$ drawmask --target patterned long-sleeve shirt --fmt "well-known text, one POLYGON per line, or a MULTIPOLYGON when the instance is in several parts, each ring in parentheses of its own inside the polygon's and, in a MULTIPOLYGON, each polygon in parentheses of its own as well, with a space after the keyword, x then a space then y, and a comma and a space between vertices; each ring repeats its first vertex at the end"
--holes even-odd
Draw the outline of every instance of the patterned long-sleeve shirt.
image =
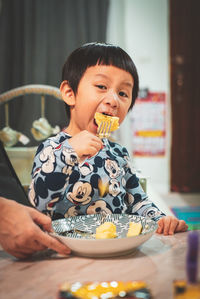
POLYGON ((133 214, 151 218, 156 221, 165 216, 147 196, 144 192, 135 173, 131 168, 129 155, 126 148, 116 143, 104 140, 104 148, 98 152, 95 156, 90 157, 85 160, 80 162, 76 153, 70 145, 68 141, 71 136, 63 132, 61 132, 55 136, 49 138, 38 147, 34 160, 32 175, 32 180, 29 190, 29 199, 33 205, 41 211, 50 214, 53 219, 79 215, 100 213, 104 214, 121 213, 133 214))

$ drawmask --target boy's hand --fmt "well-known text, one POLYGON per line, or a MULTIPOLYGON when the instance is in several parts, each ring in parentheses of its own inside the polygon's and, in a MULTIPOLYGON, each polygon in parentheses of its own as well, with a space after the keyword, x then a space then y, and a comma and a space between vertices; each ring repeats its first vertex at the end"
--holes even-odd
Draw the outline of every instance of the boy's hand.
POLYGON ((69 139, 69 143, 76 152, 80 159, 93 156, 103 148, 103 144, 100 138, 91 133, 86 130, 85 130, 81 132, 69 139))
POLYGON ((156 232, 160 234, 168 235, 172 235, 177 232, 182 232, 187 231, 188 227, 184 220, 178 220, 178 219, 172 216, 166 216, 162 218, 156 223, 158 224, 158 228, 156 232))

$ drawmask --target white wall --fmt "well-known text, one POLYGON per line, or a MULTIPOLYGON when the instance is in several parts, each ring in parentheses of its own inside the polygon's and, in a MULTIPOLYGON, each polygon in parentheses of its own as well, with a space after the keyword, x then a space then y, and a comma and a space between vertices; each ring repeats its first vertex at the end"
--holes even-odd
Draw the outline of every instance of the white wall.
MULTIPOLYGON (((147 88, 153 92, 165 92, 167 95, 167 138, 166 155, 163 157, 134 157, 134 163, 148 179, 159 193, 166 193, 169 189, 169 157, 170 135, 169 82, 169 45, 168 22, 168 0, 110 0, 110 6, 107 37, 107 41, 118 45, 124 49, 131 56, 137 67, 140 80, 140 88, 147 88)), ((131 154, 131 143, 130 116, 124 122, 117 136, 120 142, 127 146, 131 154)))

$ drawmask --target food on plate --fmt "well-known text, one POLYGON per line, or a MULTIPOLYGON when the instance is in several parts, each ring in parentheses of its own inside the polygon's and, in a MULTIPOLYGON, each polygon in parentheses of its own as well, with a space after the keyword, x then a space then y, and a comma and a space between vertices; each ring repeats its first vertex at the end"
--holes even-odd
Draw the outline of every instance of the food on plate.
POLYGON ((148 299, 152 298, 150 291, 147 286, 147 284, 143 281, 130 281, 126 282, 118 281, 112 281, 108 282, 94 282, 84 283, 76 282, 72 284, 66 282, 61 285, 58 296, 58 299, 70 298, 88 299, 94 298, 98 299, 103 298, 135 298, 135 299, 139 298, 148 299))
POLYGON ((127 233, 127 237, 129 237, 136 236, 140 234, 142 230, 142 226, 141 222, 136 223, 132 222, 129 223, 129 228, 127 233))
MULTIPOLYGON (((95 234, 96 239, 104 239, 115 238, 117 237, 116 226, 114 223, 110 222, 104 222, 104 223, 96 228, 96 236, 95 234)), ((137 236, 141 233, 143 227, 142 226, 141 222, 136 223, 134 222, 130 222, 129 225, 128 231, 126 236, 128 237, 137 236)))
POLYGON ((96 239, 105 239, 116 238, 117 236, 116 229, 116 225, 111 222, 104 222, 104 223, 97 227, 96 230, 96 236, 95 234, 96 239))
POLYGON ((117 130, 119 127, 119 118, 117 117, 112 116, 104 114, 97 112, 96 112, 94 117, 97 125, 98 125, 99 127, 102 122, 106 122, 106 123, 110 124, 111 121, 111 128, 110 130, 111 132, 117 130))

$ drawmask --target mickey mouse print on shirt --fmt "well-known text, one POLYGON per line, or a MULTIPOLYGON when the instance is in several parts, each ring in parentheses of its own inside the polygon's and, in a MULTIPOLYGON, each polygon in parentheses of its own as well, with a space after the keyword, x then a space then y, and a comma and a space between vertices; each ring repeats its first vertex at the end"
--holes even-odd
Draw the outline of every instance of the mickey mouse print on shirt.
POLYGON ((54 219, 72 216, 101 213, 102 215, 114 213, 126 213, 144 216, 148 214, 151 218, 156 220, 163 214, 147 197, 140 185, 135 173, 131 170, 128 152, 125 147, 121 147, 118 143, 107 141, 103 149, 98 152, 94 157, 91 157, 80 163, 76 153, 68 142, 70 136, 64 132, 61 132, 55 136, 49 138, 40 145, 37 151, 34 162, 32 173, 32 180, 29 191, 29 196, 31 203, 41 211, 49 215, 54 219), (100 182, 106 185, 105 192, 100 192, 100 182))

